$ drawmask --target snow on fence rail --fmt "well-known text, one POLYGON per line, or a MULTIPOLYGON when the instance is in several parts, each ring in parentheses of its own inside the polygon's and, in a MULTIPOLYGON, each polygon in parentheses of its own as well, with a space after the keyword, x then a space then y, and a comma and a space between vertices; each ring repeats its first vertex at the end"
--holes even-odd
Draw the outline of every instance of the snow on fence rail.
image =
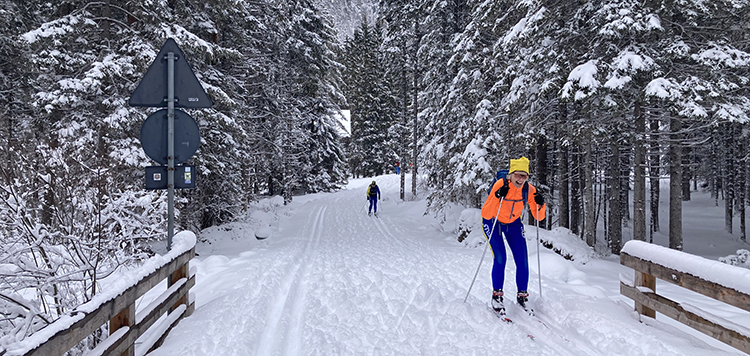
POLYGON ((620 263, 635 270, 634 282, 630 283, 621 276, 620 290, 622 295, 634 300, 636 312, 654 319, 657 311, 746 353, 750 354, 750 329, 686 304, 681 304, 656 294, 656 278, 663 280, 750 312, 750 270, 734 266, 637 240, 626 242, 621 252, 620 263))
POLYGON ((152 257, 137 269, 121 277, 117 283, 74 310, 19 342, 7 346, 5 351, 0 351, 0 356, 48 356, 63 355, 84 339, 109 322, 109 337, 102 341, 95 349, 88 351, 85 356, 114 355, 132 356, 136 353, 135 341, 145 334, 138 346, 138 354, 142 355, 150 351, 161 343, 173 326, 184 317, 189 316, 194 311, 194 298, 188 291, 195 284, 194 270, 189 272, 189 262, 195 255, 195 235, 190 232, 182 232, 174 236, 172 249, 162 256, 152 257), (168 288, 150 304, 136 314, 135 309, 136 300, 157 285, 162 283, 166 278, 168 288), (170 313, 163 321, 159 320, 164 313, 170 313))

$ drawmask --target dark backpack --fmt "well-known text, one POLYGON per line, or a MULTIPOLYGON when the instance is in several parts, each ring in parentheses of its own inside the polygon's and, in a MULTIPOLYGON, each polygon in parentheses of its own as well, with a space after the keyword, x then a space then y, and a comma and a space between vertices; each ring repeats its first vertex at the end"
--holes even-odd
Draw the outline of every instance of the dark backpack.
POLYGON ((504 170, 499 170, 496 174, 496 179, 489 185, 488 192, 488 196, 491 192, 491 190, 495 182, 501 179, 506 178, 509 173, 510 172, 506 169, 502 169, 504 170))

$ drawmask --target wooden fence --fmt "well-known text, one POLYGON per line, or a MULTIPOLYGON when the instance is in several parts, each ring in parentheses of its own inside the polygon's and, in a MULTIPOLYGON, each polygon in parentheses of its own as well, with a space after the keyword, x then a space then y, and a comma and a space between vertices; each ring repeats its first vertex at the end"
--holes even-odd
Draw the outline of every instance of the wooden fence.
POLYGON ((750 354, 750 329, 691 306, 684 306, 660 295, 656 294, 656 278, 663 280, 750 312, 750 296, 747 292, 750 281, 750 270, 726 264, 640 241, 629 241, 623 248, 620 257, 620 264, 634 269, 635 273, 633 285, 621 279, 620 288, 621 294, 634 300, 636 312, 654 319, 657 311, 744 352, 750 354), (715 278, 721 282, 709 280, 715 278), (704 279, 701 275, 710 276, 704 279))
MULTIPOLYGON (((147 340, 137 346, 149 352, 160 345, 167 334, 182 318, 191 315, 194 310, 194 301, 189 300, 189 290, 195 283, 195 277, 189 274, 189 262, 195 255, 195 236, 191 233, 183 232, 193 238, 182 239, 188 242, 181 244, 182 249, 174 248, 164 256, 157 256, 133 273, 142 276, 135 284, 122 290, 119 294, 104 301, 93 300, 80 306, 66 316, 59 319, 15 345, 10 345, 0 356, 55 356, 62 355, 108 322, 110 335, 89 352, 85 356, 112 355, 133 356, 135 352, 135 341, 148 331, 147 340), (136 300, 154 287, 164 282, 167 279, 167 289, 149 305, 136 314, 135 306, 136 300), (170 313, 156 328, 155 324, 165 313, 170 313), (99 306, 90 311, 92 302, 99 306)), ((177 234, 174 241, 180 238, 177 234)))

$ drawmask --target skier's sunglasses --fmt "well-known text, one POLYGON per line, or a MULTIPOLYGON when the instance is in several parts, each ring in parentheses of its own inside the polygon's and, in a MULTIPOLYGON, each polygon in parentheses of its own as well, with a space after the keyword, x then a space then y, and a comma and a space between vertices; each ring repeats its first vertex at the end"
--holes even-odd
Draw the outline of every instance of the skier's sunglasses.
POLYGON ((513 173, 514 178, 519 179, 528 179, 529 177, 529 175, 522 173, 513 173))

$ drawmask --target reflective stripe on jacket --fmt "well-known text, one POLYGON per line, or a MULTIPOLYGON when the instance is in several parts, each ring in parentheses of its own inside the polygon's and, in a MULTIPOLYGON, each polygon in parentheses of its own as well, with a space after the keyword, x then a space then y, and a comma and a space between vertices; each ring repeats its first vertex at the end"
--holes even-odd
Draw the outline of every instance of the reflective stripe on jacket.
MULTIPOLYGON (((522 188, 516 188, 514 184, 509 181, 509 192, 503 200, 497 219, 501 223, 507 224, 512 222, 521 217, 524 208, 522 188)), ((506 183, 504 178, 496 181, 491 188, 491 192, 487 197, 481 211, 481 215, 483 219, 493 219, 498 212, 498 209, 501 199, 495 197, 495 192, 506 183)), ((543 220, 546 216, 546 204, 541 206, 539 212, 539 216, 537 216, 537 205, 533 198, 537 190, 533 185, 529 184, 528 199, 529 209, 534 217, 538 220, 543 220)))

